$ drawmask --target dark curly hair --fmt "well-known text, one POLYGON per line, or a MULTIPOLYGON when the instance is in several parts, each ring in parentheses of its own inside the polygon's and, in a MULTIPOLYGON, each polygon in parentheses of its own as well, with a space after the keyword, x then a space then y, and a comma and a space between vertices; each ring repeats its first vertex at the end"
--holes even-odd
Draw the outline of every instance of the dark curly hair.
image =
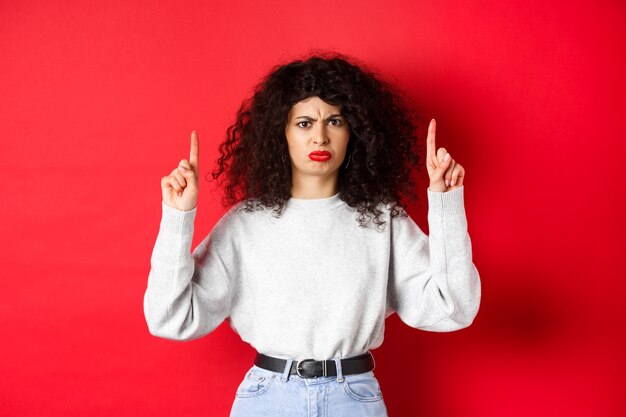
POLYGON ((340 198, 360 213, 357 220, 361 227, 371 220, 379 227, 386 222, 379 219, 381 212, 379 204, 388 205, 391 217, 407 215, 404 207, 408 198, 416 200, 415 186, 410 170, 418 168, 419 154, 416 149, 416 116, 405 105, 399 94, 390 85, 375 74, 354 63, 354 59, 336 53, 328 54, 317 53, 305 59, 274 67, 255 88, 253 96, 243 101, 237 113, 235 123, 228 127, 225 141, 218 147, 221 155, 217 161, 218 167, 212 172, 213 180, 225 174, 225 191, 222 204, 228 207, 243 201, 246 211, 265 208, 274 210, 275 215, 279 216, 291 194, 292 179, 291 166, 285 132, 289 111, 293 105, 315 95, 329 104, 339 106, 350 127, 350 137, 345 157, 338 176, 338 190, 340 198))

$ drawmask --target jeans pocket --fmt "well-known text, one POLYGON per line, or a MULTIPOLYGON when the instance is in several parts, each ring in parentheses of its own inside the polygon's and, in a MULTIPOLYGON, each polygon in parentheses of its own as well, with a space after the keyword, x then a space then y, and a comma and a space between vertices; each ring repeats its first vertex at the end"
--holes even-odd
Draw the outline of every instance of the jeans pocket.
POLYGON ((236 392, 236 397, 243 398, 258 397, 267 391, 276 377, 276 374, 270 371, 264 370, 253 365, 247 372, 245 376, 239 385, 236 392))
POLYGON ((361 402, 373 402, 382 400, 382 394, 378 380, 374 375, 373 371, 357 374, 345 375, 343 385, 345 390, 350 397, 361 402))

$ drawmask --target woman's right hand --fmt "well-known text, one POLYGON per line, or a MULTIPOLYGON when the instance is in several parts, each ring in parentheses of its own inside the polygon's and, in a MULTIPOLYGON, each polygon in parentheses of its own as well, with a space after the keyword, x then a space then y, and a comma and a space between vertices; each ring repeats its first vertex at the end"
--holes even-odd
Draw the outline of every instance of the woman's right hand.
POLYGON ((196 207, 198 192, 198 185, 199 167, 198 163, 199 155, 199 142, 197 134, 194 130, 191 134, 191 148, 189 162, 185 159, 181 160, 178 166, 169 175, 162 178, 161 183, 163 202, 172 207, 182 211, 190 211, 196 207))

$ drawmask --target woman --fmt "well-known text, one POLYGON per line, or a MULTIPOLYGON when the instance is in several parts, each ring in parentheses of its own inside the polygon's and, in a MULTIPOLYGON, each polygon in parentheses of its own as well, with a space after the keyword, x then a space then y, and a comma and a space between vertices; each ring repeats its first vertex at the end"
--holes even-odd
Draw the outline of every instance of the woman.
POLYGON ((230 416, 308 416, 387 416, 386 407, 374 371, 375 363, 371 351, 382 344, 385 318, 395 312, 410 327, 433 331, 452 331, 471 325, 480 303, 480 279, 473 262, 463 200, 464 168, 443 148, 435 149, 435 120, 428 128, 426 163, 430 184, 427 191, 430 235, 425 235, 403 209, 404 199, 416 197, 410 174, 420 157, 415 151, 415 124, 398 97, 384 81, 341 56, 315 56, 274 68, 257 87, 252 98, 243 102, 235 122, 228 130, 213 178, 225 180, 225 205, 231 207, 191 254, 199 171, 199 146, 197 133, 192 131, 190 158, 181 160, 178 167, 162 179, 162 221, 153 254, 143 310, 151 334, 174 340, 191 340, 208 334, 226 319, 237 334, 258 352, 237 390, 230 416))

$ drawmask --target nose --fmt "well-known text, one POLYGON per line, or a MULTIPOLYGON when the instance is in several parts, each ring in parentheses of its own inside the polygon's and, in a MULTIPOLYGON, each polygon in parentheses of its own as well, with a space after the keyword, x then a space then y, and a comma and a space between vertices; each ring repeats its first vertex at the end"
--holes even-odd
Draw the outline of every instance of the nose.
POLYGON ((320 123, 319 127, 313 131, 314 137, 313 141, 317 145, 322 145, 327 144, 329 140, 327 134, 325 125, 322 123, 320 123))

